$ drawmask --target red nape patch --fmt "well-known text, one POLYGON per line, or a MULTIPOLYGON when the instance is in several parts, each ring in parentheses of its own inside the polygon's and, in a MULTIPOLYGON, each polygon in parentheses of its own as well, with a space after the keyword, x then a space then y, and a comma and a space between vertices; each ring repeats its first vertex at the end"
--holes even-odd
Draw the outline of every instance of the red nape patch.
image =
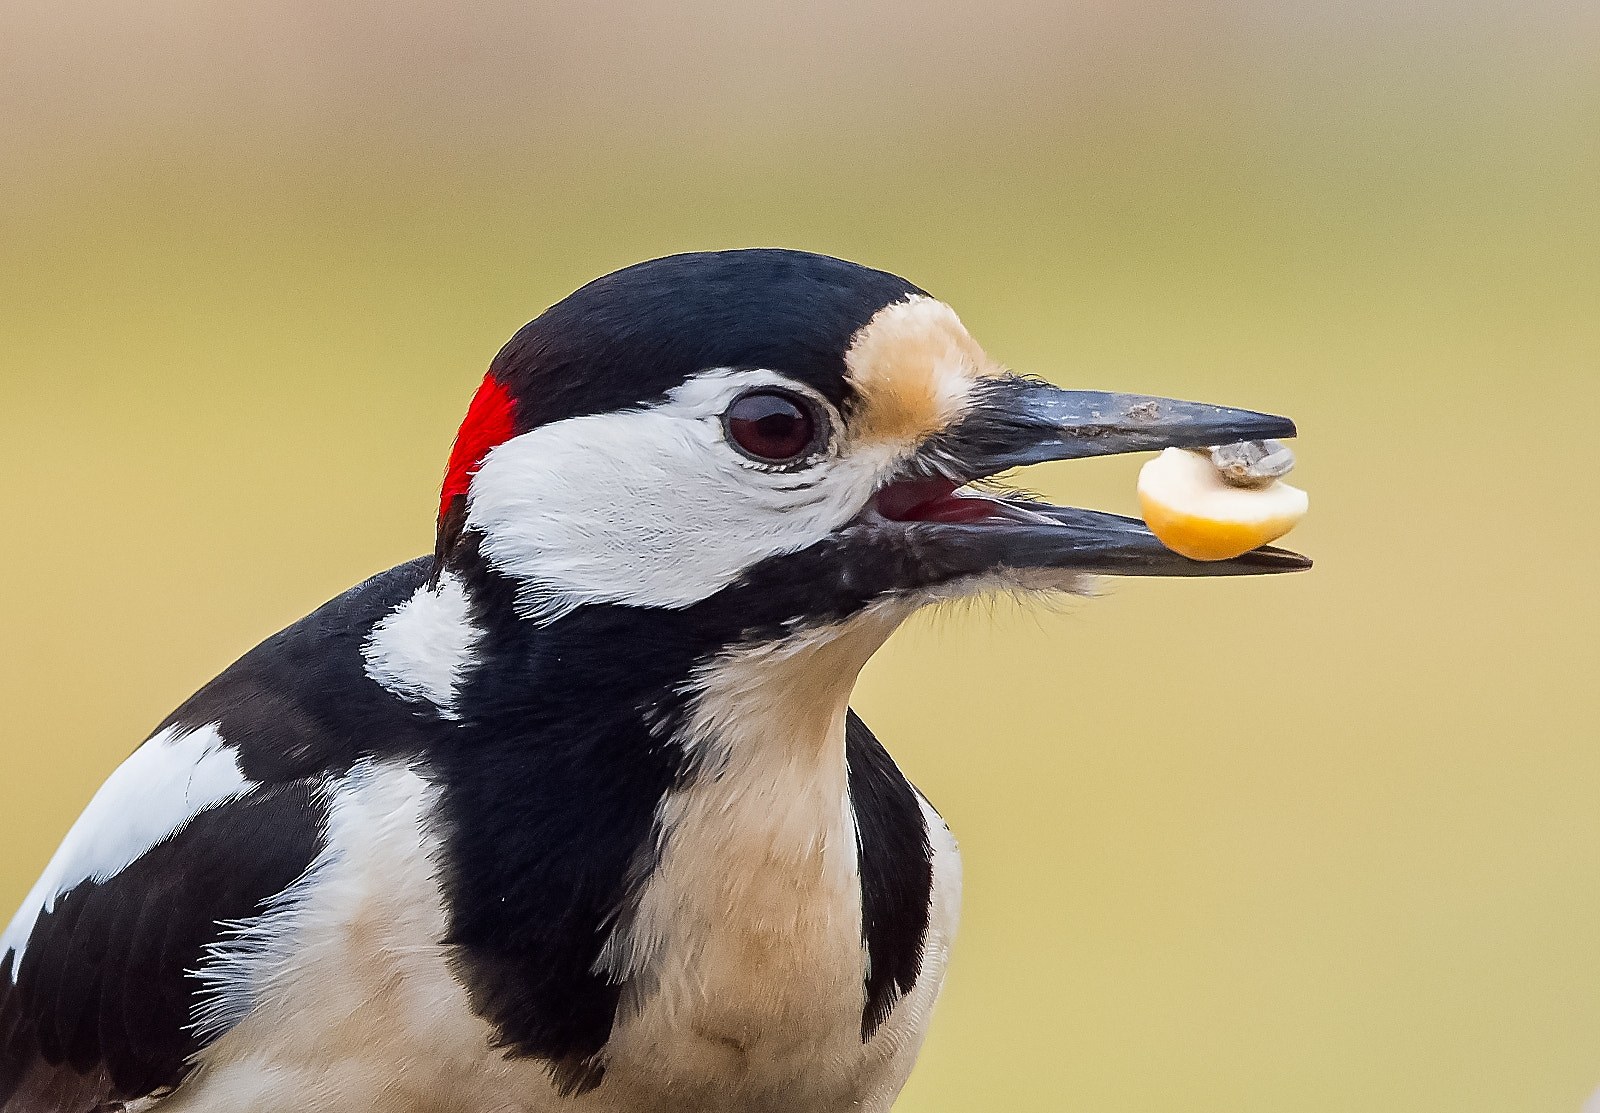
POLYGON ((472 478, 488 452, 511 437, 514 430, 514 402, 506 387, 491 375, 486 375, 474 396, 454 441, 441 493, 440 518, 444 516, 454 498, 467 492, 472 478))

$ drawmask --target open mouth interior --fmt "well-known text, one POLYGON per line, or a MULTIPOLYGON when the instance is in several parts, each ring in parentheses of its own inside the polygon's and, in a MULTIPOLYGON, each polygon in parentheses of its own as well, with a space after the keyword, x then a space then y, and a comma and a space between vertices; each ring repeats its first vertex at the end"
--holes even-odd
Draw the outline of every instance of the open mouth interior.
POLYGON ((996 500, 971 493, 959 495, 955 493, 963 484, 943 477, 920 477, 896 480, 884 486, 876 495, 874 507, 887 520, 909 522, 967 523, 1003 517, 1004 505, 996 500))

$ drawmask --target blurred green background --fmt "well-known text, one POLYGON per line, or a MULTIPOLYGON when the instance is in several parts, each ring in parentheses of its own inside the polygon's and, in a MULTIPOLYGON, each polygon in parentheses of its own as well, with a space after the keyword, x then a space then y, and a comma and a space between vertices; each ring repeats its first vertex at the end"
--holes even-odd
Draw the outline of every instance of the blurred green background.
MULTIPOLYGON (((855 703, 962 838, 967 874, 963 930, 934 1029, 900 1111, 1575 1111, 1600 1081, 1600 610, 1593 581, 1600 498, 1592 439, 1600 409, 1600 7, 1554 0, 1133 2, 511 3, 10 0, 0 11, 0 655, 0 900, 9 914, 97 784, 167 711, 245 649, 359 579, 430 548, 435 492, 454 427, 491 355, 516 327, 585 279, 674 250, 770 244, 825 251, 898 272, 952 303, 994 356, 1065 384, 1169 394, 1293 414, 1313 513, 1288 542, 1319 561, 1311 574, 1254 582, 1108 582, 1103 597, 1041 613, 981 604, 918 619, 868 667, 855 703)), ((1056 499, 1134 513, 1135 458, 1046 466, 1023 479, 1056 499)))

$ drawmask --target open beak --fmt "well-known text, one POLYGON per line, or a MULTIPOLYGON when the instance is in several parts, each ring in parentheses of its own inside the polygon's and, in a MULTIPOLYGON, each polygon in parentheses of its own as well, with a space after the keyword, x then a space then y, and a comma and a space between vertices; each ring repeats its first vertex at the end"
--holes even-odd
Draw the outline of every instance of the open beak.
POLYGON ((966 418, 922 447, 907 476, 884 486, 867 513, 880 525, 901 531, 901 545, 913 553, 924 575, 937 580, 998 570, 1059 569, 1101 574, 1160 576, 1223 576, 1290 572, 1310 568, 1310 559, 1280 548, 1262 547, 1227 561, 1196 561, 1166 548, 1139 519, 958 490, 966 484, 1018 466, 1054 460, 1293 437, 1296 425, 1287 418, 1206 404, 1117 393, 1065 390, 1030 379, 1009 376, 987 380, 966 418))

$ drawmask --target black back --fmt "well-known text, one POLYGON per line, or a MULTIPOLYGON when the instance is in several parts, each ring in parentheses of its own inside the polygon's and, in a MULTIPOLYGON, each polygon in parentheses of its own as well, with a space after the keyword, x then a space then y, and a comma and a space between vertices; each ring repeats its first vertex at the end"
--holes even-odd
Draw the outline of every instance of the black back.
POLYGON ((224 739, 239 750, 241 770, 248 779, 271 782, 342 773, 361 758, 420 753, 430 742, 449 734, 450 726, 431 704, 401 700, 367 678, 362 648, 374 625, 417 590, 428 577, 431 561, 420 557, 368 579, 258 645, 186 701, 157 728, 177 725, 193 729, 216 722, 224 739))

